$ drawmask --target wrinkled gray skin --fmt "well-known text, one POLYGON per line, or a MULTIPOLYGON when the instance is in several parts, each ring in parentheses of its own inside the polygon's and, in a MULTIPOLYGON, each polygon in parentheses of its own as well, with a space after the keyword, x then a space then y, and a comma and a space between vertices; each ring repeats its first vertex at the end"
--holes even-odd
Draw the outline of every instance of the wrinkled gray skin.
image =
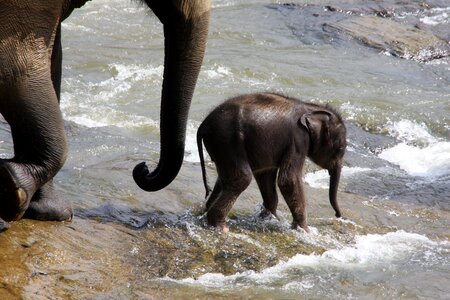
POLYGON ((276 182, 293 216, 293 228, 301 227, 308 232, 306 217, 306 203, 302 183, 302 169, 307 156, 315 163, 328 170, 330 177, 329 199, 337 217, 342 217, 336 197, 346 144, 346 128, 340 115, 331 107, 313 104, 275 94, 263 93, 256 94, 242 95, 228 100, 213 110, 206 118, 200 126, 197 133, 197 140, 207 198, 210 190, 207 183, 202 147, 202 141, 217 169, 218 177, 213 190, 206 204, 208 224, 226 232, 228 230, 225 219, 237 197, 246 189, 254 176, 262 195, 265 210, 261 214, 261 218, 276 213, 278 202, 276 182))
MULTIPOLYGON (((61 43, 61 21, 68 17, 73 10, 84 5, 87 0, 48 0, 44 1, 18 0, 1 0, 0 5, 0 112, 11 127, 11 131, 14 144, 14 158, 0 160, 0 231, 9 227, 8 221, 18 220, 23 216, 43 220, 70 220, 72 216, 71 204, 54 193, 52 179, 63 165, 67 154, 67 145, 62 116, 59 107, 61 76, 62 48, 61 43)), ((165 40, 165 49, 164 76, 161 100, 161 155, 159 163, 154 171, 150 173, 144 162, 137 165, 132 173, 137 185, 147 191, 154 191, 165 188, 176 176, 183 162, 185 134, 188 111, 203 58, 207 36, 210 8, 210 0, 140 0, 149 6, 163 24, 165 40)))

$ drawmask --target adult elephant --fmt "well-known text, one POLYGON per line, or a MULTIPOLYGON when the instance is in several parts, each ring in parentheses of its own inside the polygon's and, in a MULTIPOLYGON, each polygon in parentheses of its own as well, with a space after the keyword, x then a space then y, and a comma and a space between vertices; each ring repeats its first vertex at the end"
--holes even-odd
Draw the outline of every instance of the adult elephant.
MULTIPOLYGON (((14 158, 0 160, 0 230, 9 227, 8 221, 18 220, 23 216, 43 220, 67 220, 72 218, 72 210, 70 204, 57 196, 53 189, 53 178, 62 166, 66 158, 67 146, 62 116, 59 107, 62 53, 61 38, 61 21, 68 17, 73 10, 84 5, 87 0, 5 0, 0 2, 0 112, 9 124, 14 144, 14 158)), ((132 173, 137 185, 147 191, 155 191, 164 188, 176 177, 183 161, 186 124, 191 101, 204 54, 208 28, 210 8, 210 0, 140 0, 148 5, 163 24, 165 43, 164 76, 161 100, 161 149, 160 160, 155 170, 151 173, 144 163, 137 165, 132 173)))

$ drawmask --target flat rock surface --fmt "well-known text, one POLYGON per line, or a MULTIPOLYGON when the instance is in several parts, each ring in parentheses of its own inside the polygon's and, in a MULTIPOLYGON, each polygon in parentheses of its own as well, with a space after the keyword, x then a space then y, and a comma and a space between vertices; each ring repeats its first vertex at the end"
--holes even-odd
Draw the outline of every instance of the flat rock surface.
POLYGON ((438 1, 398 1, 394 0, 382 1, 348 0, 344 1, 314 1, 306 3, 292 3, 272 4, 267 7, 280 11, 284 16, 286 22, 296 36, 303 42, 307 44, 315 44, 328 43, 352 47, 352 41, 357 41, 367 46, 397 57, 424 62, 432 60, 450 57, 450 49, 448 24, 435 22, 435 18, 445 18, 448 4, 438 1), (354 37, 349 41, 348 36, 354 37))
POLYGON ((394 56, 421 61, 428 61, 437 58, 441 58, 450 55, 450 46, 443 40, 428 32, 409 25, 402 24, 392 20, 375 16, 354 16, 328 25, 356 38, 368 46, 381 50, 387 51, 394 56))

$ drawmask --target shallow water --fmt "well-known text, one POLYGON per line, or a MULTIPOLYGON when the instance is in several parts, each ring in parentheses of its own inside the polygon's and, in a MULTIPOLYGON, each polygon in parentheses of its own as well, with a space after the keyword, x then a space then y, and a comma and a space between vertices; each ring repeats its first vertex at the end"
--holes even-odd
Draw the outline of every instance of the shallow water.
MULTIPOLYGON (((56 179, 58 191, 70 199, 75 209, 75 221, 66 224, 20 221, 0 236, 1 262, 5 271, 0 272, 0 295, 19 295, 26 298, 139 298, 251 298, 259 299, 312 298, 444 298, 449 294, 450 250, 450 135, 450 68, 448 56, 425 63, 391 56, 386 51, 374 50, 347 36, 324 29, 321 24, 345 17, 346 13, 326 11, 322 0, 305 7, 279 5, 274 1, 214 0, 207 51, 192 105, 189 122, 185 163, 178 178, 164 191, 146 194, 134 184, 130 170, 141 160, 156 165, 159 148, 159 103, 163 58, 163 36, 159 21, 144 7, 121 0, 97 0, 76 11, 63 25, 64 66, 61 107, 66 121, 70 150, 68 160, 56 179), (290 215, 284 203, 280 203, 281 220, 257 220, 261 199, 254 183, 237 201, 229 220, 231 233, 225 237, 205 228, 202 213, 204 192, 195 140, 196 127, 214 106, 233 95, 257 91, 275 91, 319 103, 329 103, 339 109, 348 123, 348 147, 339 197, 347 221, 336 220, 327 201, 327 174, 312 164, 307 164, 305 177, 312 234, 289 230, 290 215), (14 278, 8 270, 19 270, 14 278)), ((435 26, 437 35, 449 37, 439 26, 448 24, 448 7, 416 10, 398 7, 396 20, 416 20, 425 26, 435 26)), ((2 122, 0 126, 0 157, 12 156, 12 147, 8 126, 2 122)), ((214 167, 208 167, 210 182, 215 177, 214 167)))

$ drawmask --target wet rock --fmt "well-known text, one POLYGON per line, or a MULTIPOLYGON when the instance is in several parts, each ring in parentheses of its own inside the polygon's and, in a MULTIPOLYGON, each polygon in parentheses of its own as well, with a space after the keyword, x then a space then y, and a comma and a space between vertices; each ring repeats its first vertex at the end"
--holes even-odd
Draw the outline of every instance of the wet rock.
POLYGON ((37 242, 36 239, 30 236, 30 237, 27 238, 27 240, 21 243, 22 247, 27 248, 31 247, 37 242))
POLYGON ((430 33, 412 26, 403 24, 384 18, 373 16, 363 16, 359 17, 354 17, 347 19, 328 25, 329 26, 354 37, 370 47, 385 51, 394 56, 423 62, 439 58, 445 57, 450 55, 450 46, 441 39, 430 33))
POLYGON ((346 48, 354 48, 353 40, 357 40, 365 45, 382 51, 393 56, 423 62, 450 56, 450 47, 448 43, 450 36, 447 23, 434 21, 444 16, 448 6, 441 1, 409 1, 389 0, 379 1, 357 0, 346 0, 344 1, 321 1, 321 4, 296 4, 292 3, 278 4, 271 4, 266 7, 279 11, 283 15, 286 25, 299 40, 306 44, 332 44, 342 46, 346 48), (354 38, 349 40, 348 35, 354 38))
POLYGON ((347 139, 350 143, 351 147, 355 148, 360 147, 360 153, 368 152, 376 155, 380 153, 384 149, 391 147, 397 143, 396 139, 387 135, 369 132, 360 127, 353 123, 347 121, 346 125, 347 131, 347 139), (358 144, 352 142, 358 140, 358 144))
MULTIPOLYGON (((149 223, 142 228, 134 228, 125 223, 100 220, 96 217, 82 219, 75 217, 72 223, 42 222, 27 220, 15 222, 13 227, 0 235, 0 299, 22 298, 27 299, 67 299, 76 295, 80 299, 154 299, 183 298, 183 292, 172 286, 169 278, 194 280, 207 273, 234 274, 240 272, 261 271, 300 254, 308 255, 313 253, 319 255, 330 249, 334 249, 353 244, 356 236, 372 233, 384 233, 400 229, 409 230, 434 237, 447 238, 450 215, 446 212, 400 204, 389 201, 371 201, 361 196, 339 192, 339 198, 345 219, 334 218, 327 196, 327 190, 318 190, 305 187, 305 192, 308 198, 308 215, 312 233, 308 234, 289 229, 290 213, 284 201, 280 201, 279 214, 280 220, 273 219, 263 220, 256 217, 259 212, 247 213, 245 209, 235 206, 233 219, 229 220, 230 232, 224 235, 205 226, 202 216, 190 212, 177 214, 162 212, 153 214, 149 219, 149 223)), ((250 188, 248 193, 261 202, 258 190, 250 188)), ((209 299, 220 299, 220 295, 210 295, 209 299)), ((248 199, 239 199, 242 203, 248 199)))
POLYGON ((299 253, 309 254, 313 253, 321 253, 325 251, 323 247, 311 244, 306 244, 297 238, 297 232, 286 229, 270 232, 256 232, 252 229, 235 228, 231 225, 231 232, 227 234, 221 234, 212 229, 199 224, 190 225, 190 229, 174 224, 166 226, 157 226, 145 233, 145 244, 141 245, 143 257, 137 257, 137 265, 145 265, 157 277, 168 277, 176 279, 185 278, 194 278, 206 273, 220 273, 228 275, 250 270, 259 271, 291 257, 299 253))

